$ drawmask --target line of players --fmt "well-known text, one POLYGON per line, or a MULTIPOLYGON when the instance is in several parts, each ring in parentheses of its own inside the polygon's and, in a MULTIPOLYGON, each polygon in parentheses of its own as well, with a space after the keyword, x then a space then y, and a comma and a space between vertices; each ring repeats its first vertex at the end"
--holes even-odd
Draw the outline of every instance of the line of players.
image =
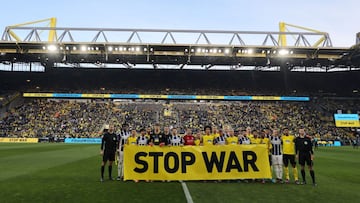
MULTIPOLYGON (((137 145, 144 146, 148 145, 167 146, 177 146, 192 145, 196 146, 219 145, 265 144, 268 146, 269 158, 270 163, 274 172, 274 177, 273 182, 283 183, 283 170, 286 184, 290 182, 289 168, 289 163, 292 167, 295 184, 300 184, 298 177, 298 173, 296 163, 296 159, 298 159, 301 169, 302 180, 301 184, 306 184, 305 173, 305 162, 309 169, 313 184, 316 185, 314 171, 312 167, 313 165, 314 153, 312 147, 311 137, 306 134, 304 128, 300 128, 298 136, 291 135, 288 128, 284 128, 281 136, 278 129, 266 129, 261 133, 248 127, 243 131, 236 135, 233 129, 229 128, 225 130, 216 127, 206 126, 203 132, 198 132, 194 136, 191 129, 187 129, 183 136, 179 134, 177 128, 164 127, 163 133, 159 124, 154 124, 154 131, 150 128, 139 130, 140 134, 134 129, 129 129, 128 124, 123 124, 122 129, 116 137, 117 148, 119 153, 118 162, 118 175, 117 180, 123 180, 123 151, 125 145, 137 145)), ((112 133, 111 140, 115 140, 115 134, 111 126, 109 132, 104 134, 101 150, 103 156, 103 160, 101 172, 103 182, 104 166, 108 159, 110 168, 115 157, 110 156, 105 158, 104 147, 104 136, 112 133)), ((111 180, 111 170, 109 167, 109 176, 111 180)))

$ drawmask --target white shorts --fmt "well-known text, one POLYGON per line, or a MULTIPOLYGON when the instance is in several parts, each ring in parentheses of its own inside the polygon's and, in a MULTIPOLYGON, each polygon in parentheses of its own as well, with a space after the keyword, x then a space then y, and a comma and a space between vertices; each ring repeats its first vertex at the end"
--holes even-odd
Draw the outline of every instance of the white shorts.
POLYGON ((283 155, 271 155, 272 161, 272 165, 283 165, 283 155))

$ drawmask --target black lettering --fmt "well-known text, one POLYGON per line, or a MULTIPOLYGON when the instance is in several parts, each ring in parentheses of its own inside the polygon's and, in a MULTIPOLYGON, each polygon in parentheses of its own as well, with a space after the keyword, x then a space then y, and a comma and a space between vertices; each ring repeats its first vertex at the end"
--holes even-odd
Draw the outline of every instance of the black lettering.
POLYGON ((159 169, 159 163, 158 159, 159 161, 159 156, 163 156, 163 152, 149 152, 149 156, 153 156, 154 158, 154 168, 153 172, 156 173, 158 173, 159 169))
POLYGON ((164 164, 165 170, 169 173, 175 173, 179 168, 179 159, 177 154, 173 152, 170 152, 166 154, 164 158, 164 164), (169 161, 170 157, 173 157, 174 159, 174 167, 172 168, 170 168, 169 161))
POLYGON ((255 163, 257 159, 256 153, 255 153, 252 151, 243 151, 244 166, 244 170, 246 173, 248 170, 249 172, 248 167, 250 164, 254 172, 255 171, 259 171, 259 170, 256 165, 255 163))
POLYGON ((182 173, 186 173, 186 167, 187 165, 191 165, 195 163, 195 155, 193 153, 189 152, 181 152, 182 169, 181 171, 182 173), (187 157, 191 158, 189 159, 191 160, 187 160, 187 157))
POLYGON ((230 172, 232 168, 233 169, 237 169, 238 172, 242 172, 242 169, 238 159, 235 152, 233 151, 231 151, 230 154, 226 169, 226 172, 230 172), (233 163, 234 161, 234 165, 233 163))
POLYGON ((145 161, 140 159, 140 157, 146 157, 147 155, 147 153, 145 152, 139 152, 135 154, 135 162, 138 164, 142 165, 144 167, 140 168, 137 167, 133 170, 138 173, 143 173, 147 171, 148 169, 148 163, 145 161))
POLYGON ((208 172, 211 173, 213 169, 214 163, 216 167, 218 172, 222 172, 224 160, 225 154, 225 152, 220 152, 220 160, 218 160, 218 158, 216 154, 216 152, 212 152, 210 162, 206 152, 202 152, 203 157, 205 164, 206 167, 208 172))

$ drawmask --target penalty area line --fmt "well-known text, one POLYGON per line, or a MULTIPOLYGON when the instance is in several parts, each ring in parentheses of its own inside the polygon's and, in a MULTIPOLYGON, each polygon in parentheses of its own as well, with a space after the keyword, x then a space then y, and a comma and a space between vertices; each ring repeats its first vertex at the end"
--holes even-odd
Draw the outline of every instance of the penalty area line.
POLYGON ((185 182, 181 181, 178 181, 181 183, 183 190, 184 193, 187 201, 187 203, 193 203, 193 201, 191 195, 185 182))

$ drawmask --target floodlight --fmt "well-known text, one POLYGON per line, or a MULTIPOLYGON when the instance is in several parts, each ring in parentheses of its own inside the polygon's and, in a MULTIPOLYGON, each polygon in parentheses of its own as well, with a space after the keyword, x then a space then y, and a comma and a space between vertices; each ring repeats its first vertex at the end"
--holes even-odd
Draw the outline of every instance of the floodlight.
POLYGON ((47 48, 49 51, 56 51, 57 49, 58 48, 54 45, 48 45, 47 48))
POLYGON ((81 51, 85 52, 87 49, 88 48, 84 45, 82 46, 81 47, 81 51))
POLYGON ((288 55, 289 53, 289 51, 285 49, 281 49, 280 51, 279 49, 279 55, 288 55))

